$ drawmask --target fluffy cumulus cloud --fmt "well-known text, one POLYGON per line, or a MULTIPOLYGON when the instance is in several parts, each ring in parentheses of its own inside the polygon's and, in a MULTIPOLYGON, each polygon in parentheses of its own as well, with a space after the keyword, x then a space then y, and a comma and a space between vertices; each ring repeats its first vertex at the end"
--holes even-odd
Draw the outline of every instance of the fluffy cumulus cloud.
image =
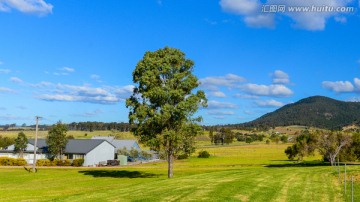
POLYGON ((357 90, 360 91, 360 79, 358 78, 354 78, 354 85, 357 90))
POLYGON ((220 6, 224 11, 236 14, 242 16, 245 23, 251 27, 275 27, 275 19, 281 19, 281 16, 287 16, 293 21, 292 25, 297 28, 309 30, 322 30, 325 28, 327 20, 331 18, 334 18, 336 22, 346 23, 346 18, 345 16, 354 12, 355 8, 349 6, 355 2, 355 0, 290 0, 267 0, 263 1, 257 0, 220 0, 220 6), (340 8, 346 8, 346 6, 354 10, 346 12, 337 12, 329 10, 325 11, 326 7, 335 9, 340 8), (279 6, 285 9, 284 11, 279 11, 279 6), (269 10, 275 7, 275 10, 269 10))
POLYGON ((220 5, 224 11, 232 13, 239 15, 244 16, 244 20, 247 25, 253 27, 270 27, 268 28, 274 27, 274 18, 273 14, 261 13, 261 9, 262 5, 261 5, 260 1, 254 0, 221 0, 220 5))
POLYGON ((244 91, 246 93, 251 95, 260 96, 280 97, 287 97, 293 94, 293 91, 284 85, 277 84, 269 85, 250 84, 252 83, 248 84, 246 84, 240 87, 240 89, 244 91))
POLYGON ((221 76, 207 77, 199 80, 201 84, 201 87, 207 90, 216 91, 218 91, 220 86, 221 88, 222 86, 227 87, 234 87, 240 83, 245 81, 246 80, 242 77, 234 74, 228 74, 225 76, 221 76))
POLYGON ((261 101, 256 101, 255 104, 260 107, 280 107, 284 106, 284 103, 277 101, 273 99, 269 100, 261 101))
POLYGON ((45 15, 52 13, 53 5, 47 3, 43 0, 0 0, 0 11, 7 12, 11 11, 13 9, 20 11, 20 12, 34 14, 42 16, 45 15))
POLYGON ((235 109, 239 107, 235 104, 227 102, 221 102, 213 100, 209 100, 211 101, 208 101, 208 107, 206 108, 211 109, 235 109))
POLYGON ((322 83, 322 87, 329 90, 333 91, 337 93, 352 92, 353 92, 355 88, 354 87, 352 83, 348 81, 334 81, 336 82, 330 81, 325 81, 323 82, 322 83))
POLYGON ((288 84, 290 82, 288 74, 280 70, 276 70, 273 74, 272 72, 272 80, 273 84, 288 84))
POLYGON ((119 94, 124 95, 119 92, 129 92, 129 86, 121 87, 96 87, 96 88, 88 86, 81 86, 69 85, 57 84, 55 89, 51 90, 49 93, 45 93, 37 96, 37 98, 42 100, 49 101, 55 101, 78 102, 94 103, 101 104, 115 104, 124 99, 119 94))

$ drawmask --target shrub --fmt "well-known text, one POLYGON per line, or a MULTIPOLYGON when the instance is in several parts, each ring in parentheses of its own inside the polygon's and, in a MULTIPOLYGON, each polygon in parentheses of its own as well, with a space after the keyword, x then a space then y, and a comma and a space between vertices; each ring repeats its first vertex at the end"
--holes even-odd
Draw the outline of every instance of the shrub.
POLYGON ((266 144, 270 144, 270 140, 268 138, 266 141, 266 144))
POLYGON ((16 165, 19 166, 23 166, 27 164, 26 160, 22 158, 18 158, 17 160, 16 158, 16 165))
POLYGON ((79 167, 83 165, 84 161, 84 159, 74 159, 72 165, 72 166, 79 167))
POLYGON ((150 160, 152 158, 152 154, 145 151, 141 151, 141 155, 143 159, 144 158, 146 160, 150 160))
POLYGON ((189 157, 188 154, 181 154, 177 156, 177 159, 181 160, 182 159, 187 159, 189 157))
POLYGON ((209 152, 205 151, 200 151, 198 157, 199 158, 209 158, 210 156, 209 152))
POLYGON ((17 158, 1 157, 0 158, 0 166, 23 166, 27 164, 26 160, 21 158, 15 159, 17 158))

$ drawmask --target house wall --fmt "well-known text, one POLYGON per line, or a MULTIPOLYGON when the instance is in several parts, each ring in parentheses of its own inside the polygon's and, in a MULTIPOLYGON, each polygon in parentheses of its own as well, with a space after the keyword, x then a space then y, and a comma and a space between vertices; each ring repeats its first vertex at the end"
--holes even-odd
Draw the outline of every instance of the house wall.
POLYGON ((85 155, 84 160, 84 166, 94 166, 98 164, 102 161, 113 160, 114 160, 114 156, 115 148, 109 143, 105 141, 103 142, 95 148, 85 155))

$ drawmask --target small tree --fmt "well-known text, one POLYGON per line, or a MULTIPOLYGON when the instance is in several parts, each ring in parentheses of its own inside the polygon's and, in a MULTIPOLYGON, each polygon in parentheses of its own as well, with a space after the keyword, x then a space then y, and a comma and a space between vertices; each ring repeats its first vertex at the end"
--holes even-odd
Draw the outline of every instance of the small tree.
POLYGON ((249 144, 254 141, 253 140, 251 137, 247 137, 245 142, 249 144))
POLYGON ((130 155, 128 149, 127 151, 126 147, 124 147, 119 149, 118 148, 117 154, 120 155, 129 156, 130 155))
POLYGON ((129 153, 129 156, 135 160, 139 158, 139 151, 133 147, 132 147, 129 153))
POLYGON ((48 135, 46 139, 46 142, 48 146, 49 150, 49 151, 53 156, 58 157, 59 157, 60 161, 62 159, 62 155, 64 152, 68 139, 66 135, 68 130, 66 125, 61 123, 62 122, 59 122, 48 131, 48 135))
POLYGON ((341 150, 343 148, 350 144, 352 140, 350 136, 346 134, 339 132, 333 133, 335 132, 326 132, 322 134, 322 137, 319 142, 319 152, 324 156, 324 160, 328 159, 333 167, 334 164, 337 156, 341 150))
POLYGON ((14 147, 14 151, 15 153, 19 153, 19 157, 22 158, 23 158, 23 152, 26 150, 27 146, 28 140, 26 136, 23 132, 20 132, 15 140, 14 147))

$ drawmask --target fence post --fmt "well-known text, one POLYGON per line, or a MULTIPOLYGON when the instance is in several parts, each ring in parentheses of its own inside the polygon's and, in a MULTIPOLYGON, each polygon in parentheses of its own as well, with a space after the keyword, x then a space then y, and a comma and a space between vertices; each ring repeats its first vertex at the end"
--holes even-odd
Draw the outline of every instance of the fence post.
POLYGON ((338 169, 338 179, 339 185, 341 183, 340 176, 340 170, 339 157, 338 158, 338 167, 337 165, 338 169))
POLYGON ((346 162, 344 165, 345 170, 344 171, 344 187, 345 199, 346 197, 346 162))
POLYGON ((354 202, 354 188, 353 190, 354 182, 354 176, 352 176, 351 179, 352 182, 351 187, 351 201, 354 202))

